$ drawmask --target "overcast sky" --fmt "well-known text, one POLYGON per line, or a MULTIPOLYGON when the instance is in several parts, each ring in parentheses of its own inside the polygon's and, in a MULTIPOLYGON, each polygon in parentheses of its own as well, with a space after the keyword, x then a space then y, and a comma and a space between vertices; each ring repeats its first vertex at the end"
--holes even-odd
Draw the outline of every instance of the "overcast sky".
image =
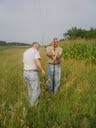
POLYGON ((90 27, 96 28, 96 0, 0 0, 0 40, 3 40, 9 42, 13 41, 18 42, 22 42, 31 43, 34 41, 36 41, 45 44, 49 42, 50 42, 53 37, 63 38, 63 33, 65 32, 72 27, 74 27, 75 26, 79 28, 90 29, 90 27))

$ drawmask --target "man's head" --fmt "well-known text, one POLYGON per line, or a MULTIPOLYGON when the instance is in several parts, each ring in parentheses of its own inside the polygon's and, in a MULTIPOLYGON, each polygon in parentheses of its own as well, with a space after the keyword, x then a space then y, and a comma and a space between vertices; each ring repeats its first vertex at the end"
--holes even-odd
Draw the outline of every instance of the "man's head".
POLYGON ((40 46, 41 45, 37 42, 33 42, 32 45, 32 47, 38 50, 39 50, 40 46))
POLYGON ((54 38, 52 41, 52 46, 54 47, 58 47, 58 41, 59 43, 58 38, 54 38))

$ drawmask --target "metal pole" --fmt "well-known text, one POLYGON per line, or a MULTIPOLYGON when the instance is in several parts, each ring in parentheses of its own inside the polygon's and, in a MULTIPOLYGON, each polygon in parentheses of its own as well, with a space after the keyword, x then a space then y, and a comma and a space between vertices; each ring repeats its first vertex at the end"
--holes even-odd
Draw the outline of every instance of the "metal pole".
MULTIPOLYGON (((53 92, 54 94, 54 90, 55 78, 55 59, 53 62, 53 92)), ((55 38, 54 40, 54 53, 55 51, 55 38)))

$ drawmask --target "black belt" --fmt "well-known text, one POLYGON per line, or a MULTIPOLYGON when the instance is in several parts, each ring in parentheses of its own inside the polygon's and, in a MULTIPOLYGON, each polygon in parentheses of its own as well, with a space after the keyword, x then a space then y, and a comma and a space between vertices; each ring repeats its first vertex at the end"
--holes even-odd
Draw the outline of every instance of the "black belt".
POLYGON ((38 72, 38 70, 25 70, 24 68, 24 71, 31 71, 38 72))
POLYGON ((54 65, 59 65, 61 63, 49 63, 47 64, 54 65))

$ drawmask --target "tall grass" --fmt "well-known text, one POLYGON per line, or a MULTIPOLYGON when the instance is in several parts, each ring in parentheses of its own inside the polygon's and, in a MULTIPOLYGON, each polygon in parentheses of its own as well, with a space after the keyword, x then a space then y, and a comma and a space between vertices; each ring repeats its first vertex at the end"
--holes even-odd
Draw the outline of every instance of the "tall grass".
MULTIPOLYGON (((26 47, 21 48, 17 47, 13 49, 9 47, 9 48, 1 50, 0 51, 0 127, 3 128, 95 128, 96 126, 96 66, 90 64, 86 66, 86 64, 84 60, 80 61, 81 60, 67 59, 67 60, 62 58, 62 73, 60 91, 56 94, 51 94, 47 92, 46 91, 46 85, 40 73, 41 94, 40 96, 39 105, 36 107, 30 107, 28 100, 27 92, 27 88, 24 80, 23 79, 23 71, 22 58, 22 54, 26 48, 26 47)), ((47 71, 47 60, 45 52, 45 49, 41 49, 40 51, 42 59, 42 63, 46 71, 47 71)))

